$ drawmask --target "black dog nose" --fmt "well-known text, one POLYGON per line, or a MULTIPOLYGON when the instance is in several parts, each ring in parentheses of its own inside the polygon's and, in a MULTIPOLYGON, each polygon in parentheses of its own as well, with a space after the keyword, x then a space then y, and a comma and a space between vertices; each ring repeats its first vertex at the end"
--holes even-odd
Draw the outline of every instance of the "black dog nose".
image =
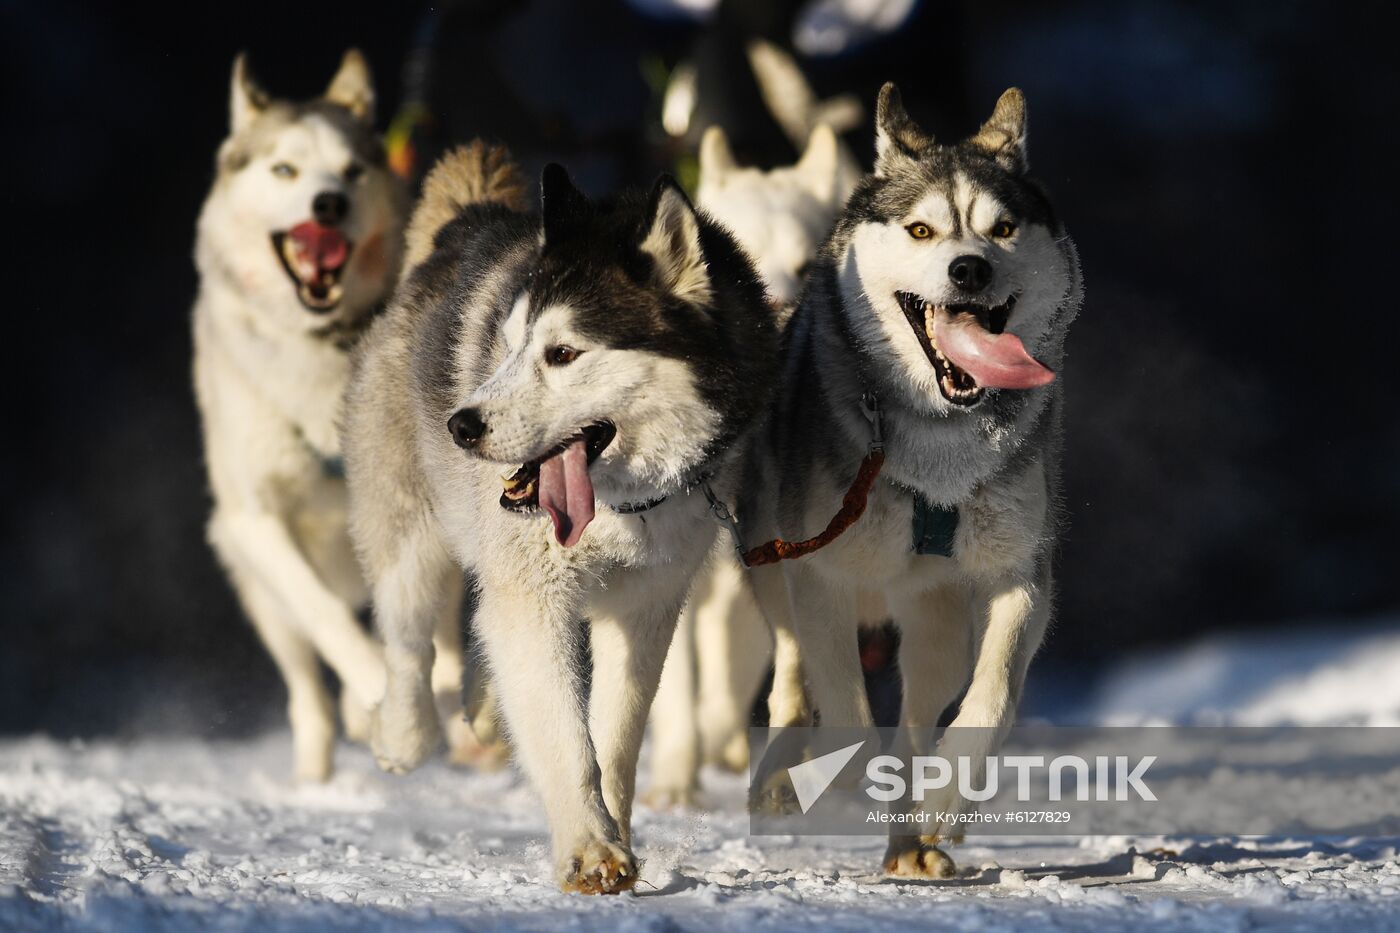
POLYGON ((486 425, 477 409, 471 408, 464 408, 453 414, 448 422, 448 428, 456 444, 463 449, 470 449, 478 443, 486 432, 486 425))
POLYGON ((949 267, 949 276, 952 282, 964 292, 975 293, 982 291, 990 284, 993 276, 993 268, 986 259, 975 255, 963 255, 954 259, 949 267))
POLYGON ((313 199, 312 206, 313 216, 317 223, 323 226, 334 227, 343 222, 349 211, 350 204, 345 194, 337 191, 324 191, 317 194, 313 199))

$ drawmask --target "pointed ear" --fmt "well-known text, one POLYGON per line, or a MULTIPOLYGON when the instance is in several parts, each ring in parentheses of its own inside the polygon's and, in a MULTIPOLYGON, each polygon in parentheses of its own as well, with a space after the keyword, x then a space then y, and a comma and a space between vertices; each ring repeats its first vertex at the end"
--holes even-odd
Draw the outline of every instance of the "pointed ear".
POLYGON ((922 131, 904 109, 899 91, 893 82, 887 82, 881 89, 877 98, 876 117, 876 151, 875 174, 882 177, 887 176, 902 161, 916 158, 929 146, 933 144, 933 138, 922 131))
POLYGON ((700 186, 716 185, 722 183, 724 177, 737 167, 725 133, 719 125, 712 125, 705 132, 702 138, 699 155, 700 186))
POLYGON ((830 126, 822 122, 812 129, 805 151, 796 166, 797 171, 810 191, 823 203, 830 203, 835 199, 838 170, 838 143, 834 132, 830 126))
POLYGON ((1020 89, 1014 87, 1005 91, 998 100, 992 115, 969 141, 971 145, 986 152, 1007 170, 1016 173, 1022 173, 1028 170, 1027 136, 1027 108, 1025 99, 1020 89))
POLYGON ((345 52, 338 70, 332 79, 323 95, 324 99, 347 109, 350 113, 363 122, 372 123, 374 119, 375 97, 370 70, 364 57, 357 49, 351 48, 345 52))
POLYGON ((240 52, 234 60, 231 80, 230 99, 230 128, 232 134, 236 134, 248 126, 268 105, 269 99, 266 93, 256 84, 249 71, 246 52, 240 52))
POLYGON ((542 226, 545 242, 556 239, 588 209, 588 200, 573 184, 566 169, 557 163, 549 163, 543 170, 541 176, 541 204, 542 226))
POLYGON ((654 186, 649 199, 648 219, 643 226, 639 250, 653 259, 655 276, 662 285, 683 300, 697 304, 707 304, 712 297, 706 262, 701 244, 699 221, 692 204, 671 176, 663 175, 654 186))

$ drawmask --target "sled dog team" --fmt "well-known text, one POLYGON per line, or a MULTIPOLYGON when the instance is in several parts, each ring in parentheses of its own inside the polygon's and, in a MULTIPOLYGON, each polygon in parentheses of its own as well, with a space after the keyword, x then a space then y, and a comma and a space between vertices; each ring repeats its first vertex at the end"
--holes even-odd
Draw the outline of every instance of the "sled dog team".
MULTIPOLYGON (((748 708, 772 657, 771 724, 871 725, 857 649, 858 625, 890 618, 901 628, 902 725, 928 727, 960 697, 950 753, 983 760, 1013 723, 1026 670, 1052 610, 1063 340, 1081 302, 1077 255, 1044 191, 1028 176, 1026 102, 1012 88, 971 138, 938 143, 908 117, 892 84, 877 98, 875 171, 848 188, 849 153, 819 124, 797 164, 765 173, 736 165, 719 128, 704 136, 697 207, 670 177, 604 202, 586 198, 558 164, 527 180, 504 150, 477 142, 447 153, 428 174, 411 215, 373 131, 374 95, 365 61, 351 50, 321 97, 301 104, 268 97, 235 62, 229 132, 198 226, 194 374, 214 503, 208 536, 287 686, 296 776, 321 781, 330 774, 337 712, 318 670, 323 660, 343 683, 338 709, 347 736, 369 741, 382 768, 406 773, 448 743, 461 758, 482 752, 462 718, 461 602, 469 586, 484 675, 473 679, 478 723, 494 715, 546 808, 558 880, 565 890, 613 894, 637 882, 630 827, 639 749, 657 687, 653 797, 663 803, 689 801, 701 759, 743 765, 748 708), (744 569, 714 511, 734 511, 744 546, 808 540, 832 524, 859 473, 869 481, 862 513, 809 555, 744 569), (375 640, 356 615, 372 605, 375 640)), ((901 877, 950 878, 952 824, 890 837, 884 868, 901 877)), ((924 808, 954 816, 966 805, 955 793, 924 808)))

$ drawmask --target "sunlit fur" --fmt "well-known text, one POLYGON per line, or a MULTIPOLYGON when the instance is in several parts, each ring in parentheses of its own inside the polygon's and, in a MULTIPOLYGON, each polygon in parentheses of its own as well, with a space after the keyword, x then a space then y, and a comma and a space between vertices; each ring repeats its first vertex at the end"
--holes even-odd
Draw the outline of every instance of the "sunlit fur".
MULTIPOLYGON (((437 745, 428 685, 432 625, 444 586, 468 570, 480 591, 474 624, 513 753, 546 804, 559 883, 567 890, 606 894, 630 888, 638 879, 629 826, 637 759, 647 712, 682 602, 716 532, 696 483, 706 478, 722 496, 733 493, 733 460, 766 405, 765 381, 776 357, 776 328, 761 285, 730 235, 695 210, 670 180, 659 181, 649 194, 597 205, 584 199, 557 165, 542 176, 541 214, 533 217, 490 197, 475 202, 431 183, 417 217, 441 216, 444 196, 462 206, 440 229, 413 222, 431 251, 408 275, 365 341, 349 397, 346 446, 354 538, 374 587, 377 623, 385 638, 388 686, 374 723, 375 757, 391 772, 415 768, 437 745), (598 514, 572 547, 561 546, 544 511, 502 509, 502 477, 599 420, 616 425, 616 437, 590 468, 598 514), (474 409, 485 427, 469 451, 458 447, 447 423, 462 408, 474 409), (569 364, 552 364, 550 350, 562 344, 577 352, 569 364), (665 497, 640 515, 613 507, 665 497)), ((480 145, 448 155, 435 173, 465 180, 515 170, 480 145)), ((483 193, 511 186, 470 183, 483 193)))
MULTIPOLYGON (((740 518, 752 540, 807 538, 822 528, 836 511, 868 446, 872 430, 860 407, 861 395, 873 392, 883 412, 885 463, 862 518, 831 545, 807 558, 753 571, 750 576, 780 649, 770 710, 773 725, 798 724, 811 716, 804 692, 808 690, 825 726, 871 724, 856 647, 857 605, 871 587, 880 591, 902 633, 898 665, 904 680, 902 716, 910 730, 928 730, 965 690, 954 726, 984 727, 955 733, 939 753, 984 761, 1013 722, 1026 670, 1049 620, 1053 591, 1051 560, 1057 525, 1058 444, 1065 336, 1081 302, 1077 255, 1043 191, 1027 175, 1025 102, 1018 90, 1008 90, 978 134, 956 145, 938 145, 908 117, 892 84, 878 100, 876 170, 858 186, 817 260, 785 340, 784 371, 770 430, 756 442, 740 518), (956 406, 945 400, 915 333, 895 301, 895 292, 913 292, 935 303, 954 301, 947 273, 952 257, 970 254, 985 257, 995 272, 981 300, 994 303, 1019 294, 1006 328, 1058 376, 1052 384, 1024 390, 988 389, 974 405, 956 406), (915 495, 959 513, 952 558, 914 554, 912 537, 915 495), (916 222, 928 225, 934 235, 916 239, 907 228, 916 222), (1016 225, 1014 237, 991 235, 1003 219, 1016 225)), ((954 824, 944 823, 919 836, 892 836, 885 864, 895 874, 946 878, 953 864, 934 844, 957 836, 954 824)), ((922 804, 930 812, 958 813, 966 804, 952 792, 922 804)))
POLYGON ((366 596, 346 531, 345 487, 332 468, 340 452, 338 429, 351 343, 376 305, 387 296, 397 271, 403 215, 402 194, 383 166, 383 151, 370 126, 373 95, 363 58, 351 51, 321 98, 303 104, 271 99, 254 84, 241 57, 235 64, 231 86, 231 133, 219 148, 216 179, 200 214, 195 254, 201 280, 194 310, 194 374, 213 504, 208 536, 288 687, 296 776, 322 781, 330 774, 335 725, 332 702, 322 681, 318 658, 326 661, 341 679, 347 733, 364 737, 367 712, 382 692, 383 676, 379 650, 354 617, 366 596), (312 217, 312 198, 321 191, 343 192, 351 206, 342 230, 355 245, 341 280, 344 293, 337 307, 316 314, 304 307, 270 237, 312 217), (279 162, 295 166, 294 179, 273 173, 279 162), (345 175, 350 165, 358 166, 358 178, 345 175))

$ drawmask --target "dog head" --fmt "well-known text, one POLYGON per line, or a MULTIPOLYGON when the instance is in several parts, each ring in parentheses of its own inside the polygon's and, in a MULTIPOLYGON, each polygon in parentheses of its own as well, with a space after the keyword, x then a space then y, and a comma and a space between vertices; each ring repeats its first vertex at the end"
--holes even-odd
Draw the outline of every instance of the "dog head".
POLYGON ((886 84, 878 98, 876 171, 856 191, 838 232, 837 275, 853 331, 887 371, 903 377, 933 410, 952 411, 974 407, 991 391, 1028 390, 1051 383, 1060 356, 1063 332, 1074 312, 1078 273, 1074 254, 1043 191, 1027 177, 1027 118, 1025 100, 1017 88, 1004 92, 990 118, 973 137, 953 145, 939 145, 910 119, 893 84, 886 84))
POLYGON ((563 168, 551 164, 542 175, 542 215, 538 260, 498 331, 495 369, 448 420, 452 439, 470 454, 503 466, 503 506, 510 509, 544 508, 553 518, 556 538, 567 547, 577 542, 593 515, 595 496, 613 504, 659 497, 697 480, 711 462, 760 412, 776 350, 776 331, 762 285, 729 234, 695 210, 675 181, 663 176, 645 198, 625 198, 611 205, 593 205, 573 186, 563 168))
POLYGON ((204 274, 221 274, 281 328, 306 331, 349 323, 364 315, 392 286, 401 253, 402 193, 386 166, 383 146, 373 132, 374 95, 366 62, 356 50, 350 50, 321 98, 301 104, 271 99, 251 78, 243 55, 233 63, 230 134, 218 152, 218 177, 200 219, 199 263, 204 274))
POLYGON ((838 147, 834 132, 824 123, 813 129, 803 156, 796 164, 767 171, 736 165, 723 130, 712 125, 703 136, 699 157, 700 177, 697 199, 699 206, 730 229, 754 262, 774 301, 783 307, 795 302, 807 267, 830 230, 840 208, 838 147))

